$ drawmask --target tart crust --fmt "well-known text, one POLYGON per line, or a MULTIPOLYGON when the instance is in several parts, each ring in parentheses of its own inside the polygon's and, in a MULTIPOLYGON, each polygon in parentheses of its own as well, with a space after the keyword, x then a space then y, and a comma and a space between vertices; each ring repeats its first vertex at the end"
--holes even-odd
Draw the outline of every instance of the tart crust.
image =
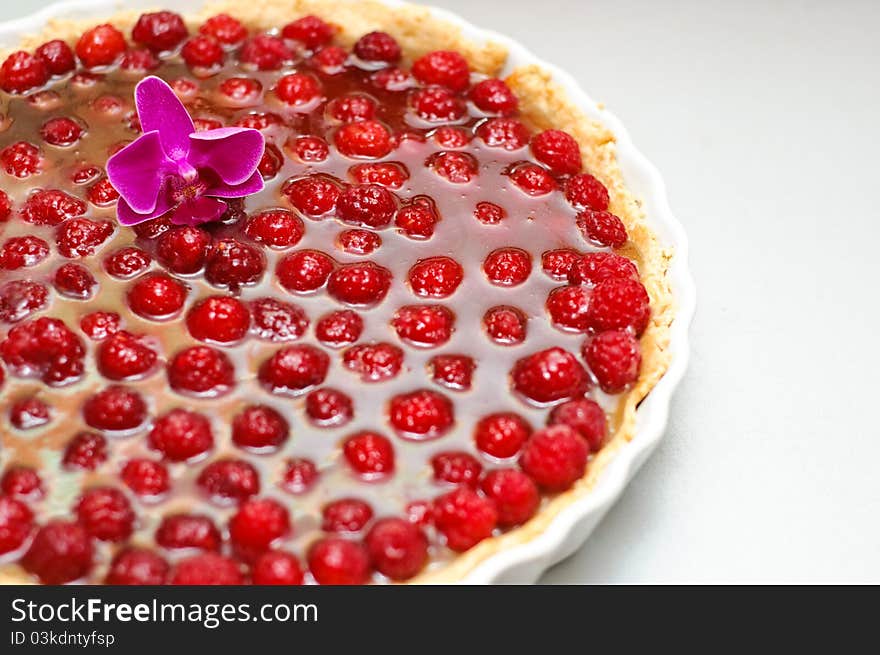
MULTIPOLYGON (((525 524, 496 537, 488 538, 436 570, 429 570, 413 579, 413 583, 452 583, 460 581, 495 553, 529 542, 539 536, 564 509, 590 493, 606 467, 620 449, 635 436, 638 405, 664 374, 669 364, 669 332, 676 312, 667 271, 674 252, 661 246, 648 223, 640 201, 626 188, 616 155, 616 139, 609 129, 589 117, 571 100, 549 72, 536 65, 517 67, 504 79, 519 98, 521 116, 536 129, 556 128, 569 132, 580 144, 585 168, 605 184, 610 194, 610 210, 622 219, 631 238, 624 254, 636 261, 651 302, 651 320, 641 339, 642 369, 638 381, 621 400, 616 414, 610 421, 613 431, 605 445, 591 460, 586 474, 570 489, 550 499, 536 516, 525 524)), ((201 11, 184 17, 190 27, 221 11, 234 16, 251 29, 271 29, 312 13, 339 27, 336 39, 350 47, 361 34, 376 30, 388 31, 401 45, 406 59, 411 61, 424 53, 440 49, 456 50, 465 56, 473 70, 490 76, 499 76, 507 59, 506 47, 494 42, 475 42, 465 38, 459 27, 431 14, 430 10, 410 4, 392 8, 373 0, 250 0, 246 4, 233 0, 208 0, 201 11)), ((50 39, 63 39, 73 44, 84 30, 96 24, 97 20, 57 20, 50 20, 41 32, 20 40, 19 48, 32 49, 50 39)), ((26 584, 32 581, 17 565, 0 566, 0 584, 26 584)), ((142 10, 111 15, 104 20, 129 33, 142 10)), ((13 49, 0 50, 0 60, 13 49)))

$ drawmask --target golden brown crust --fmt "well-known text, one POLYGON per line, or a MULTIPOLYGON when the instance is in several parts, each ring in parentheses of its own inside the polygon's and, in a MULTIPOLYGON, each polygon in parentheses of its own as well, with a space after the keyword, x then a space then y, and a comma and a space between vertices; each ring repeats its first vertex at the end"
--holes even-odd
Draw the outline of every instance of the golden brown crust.
MULTIPOLYGON (((674 317, 674 305, 667 271, 673 252, 662 248, 648 224, 639 201, 627 190, 617 161, 615 136, 603 125, 589 118, 566 94, 550 73, 535 65, 515 69, 506 80, 519 97, 521 111, 526 121, 538 129, 553 127, 571 133, 581 146, 585 168, 607 185, 611 199, 611 210, 625 222, 632 244, 626 254, 638 262, 641 276, 651 300, 652 319, 642 338, 642 372, 636 385, 628 392, 611 424, 617 429, 591 463, 587 474, 567 491, 550 500, 539 514, 521 527, 483 541, 442 568, 419 576, 414 583, 445 583, 460 580, 496 552, 528 542, 541 534, 562 510, 590 493, 608 462, 635 434, 636 408, 663 375, 669 365, 669 330, 674 317)), ((202 12, 187 17, 192 24, 225 10, 252 28, 267 29, 280 26, 302 15, 315 14, 338 26, 340 42, 350 45, 360 35, 373 30, 387 31, 400 42, 409 60, 435 49, 455 49, 466 56, 474 70, 489 75, 499 75, 507 58, 506 48, 494 42, 476 43, 465 38, 458 27, 431 16, 427 9, 409 5, 393 9, 372 0, 250 0, 246 4, 233 0, 210 1, 202 12)), ((56 20, 50 22, 42 32, 25 38, 19 47, 30 48, 57 37, 72 42, 96 21, 56 20)), ((128 31, 141 12, 125 11, 105 20, 128 31)), ((16 567, 5 572, 0 569, 0 583, 27 583, 22 571, 16 567)))

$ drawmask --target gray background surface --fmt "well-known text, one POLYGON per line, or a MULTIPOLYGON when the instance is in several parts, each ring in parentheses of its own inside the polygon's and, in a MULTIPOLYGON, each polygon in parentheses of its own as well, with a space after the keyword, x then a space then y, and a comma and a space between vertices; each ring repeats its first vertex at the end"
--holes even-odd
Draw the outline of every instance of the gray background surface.
MULTIPOLYGON (((880 359, 876 254, 880 232, 877 204, 880 140, 880 53, 875 34, 880 18, 880 3, 863 0, 832 2, 744 0, 740 2, 611 0, 537 2, 533 0, 433 0, 477 24, 513 36, 543 58, 571 71, 593 97, 602 101, 625 122, 635 142, 665 176, 673 209, 688 231, 699 300, 692 333, 692 365, 674 401, 666 439, 583 549, 541 578, 552 583, 641 582, 783 582, 880 581, 880 430, 876 404, 880 359)), ((0 2, 0 20, 23 15, 49 3, 39 0, 0 2)))

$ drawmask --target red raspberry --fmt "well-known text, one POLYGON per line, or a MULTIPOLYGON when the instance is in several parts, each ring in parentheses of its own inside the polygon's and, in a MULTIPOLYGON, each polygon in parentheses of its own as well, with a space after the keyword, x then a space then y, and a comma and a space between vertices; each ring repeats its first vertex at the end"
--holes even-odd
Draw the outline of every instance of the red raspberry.
POLYGON ((170 566, 164 559, 152 551, 140 548, 130 547, 119 552, 113 559, 104 583, 110 585, 160 585, 165 584, 170 566))
POLYGON ((546 303, 546 307, 552 322, 556 327, 567 331, 586 332, 590 325, 588 315, 591 292, 583 287, 579 286, 566 286, 554 289, 548 296, 546 303))
POLYGON ((82 409, 84 419, 87 425, 96 429, 114 432, 132 430, 142 425, 147 417, 147 406, 141 395, 137 392, 120 385, 111 385, 88 398, 84 403, 82 409))
POLYGON ((334 143, 339 152, 347 157, 376 159, 386 156, 392 149, 391 136, 387 128, 380 122, 373 120, 364 120, 343 125, 333 135, 334 143))
POLYGON ((56 244, 61 255, 70 258, 79 258, 92 255, 98 247, 111 237, 114 231, 113 223, 109 221, 94 221, 84 218, 72 218, 62 223, 56 230, 56 244))
POLYGON ((207 346, 195 346, 179 351, 167 365, 168 382, 172 389, 183 394, 214 397, 222 395, 230 391, 236 384, 234 365, 225 353, 207 346))
POLYGON ((112 25, 102 24, 84 32, 78 41, 75 47, 76 54, 85 66, 89 68, 113 64, 122 54, 127 47, 124 35, 112 25))
POLYGON ((85 213, 86 209, 86 204, 80 200, 59 190, 50 189, 36 191, 26 200, 19 213, 24 221, 36 225, 58 225, 67 219, 72 219, 85 213))
POLYGON ((212 296, 197 302, 188 312, 186 318, 186 325, 191 335, 198 340, 225 345, 238 342, 247 335, 250 325, 250 313, 242 302, 232 297, 212 296))
POLYGON ((104 268, 111 275, 118 278, 125 279, 131 278, 143 272, 149 267, 152 260, 148 254, 139 248, 133 247, 124 247, 108 255, 104 260, 104 268))
POLYGON ((276 501, 268 498, 250 498, 242 503, 238 510, 231 518, 229 524, 229 537, 235 552, 244 559, 252 561, 260 554, 268 549, 276 542, 292 531, 288 510, 276 501))
POLYGON ((155 239, 173 227, 169 216, 166 215, 140 223, 130 227, 138 237, 146 239, 155 239))
POLYGON ((208 464, 197 477, 197 485, 211 498, 221 503, 242 501, 258 493, 260 488, 258 472, 253 466, 244 460, 232 459, 221 459, 208 464))
POLYGON ((381 62, 391 64, 397 63, 400 59, 402 55, 401 48, 395 39, 387 33, 379 31, 373 31, 362 36, 355 44, 353 50, 355 55, 361 59, 368 62, 381 62))
POLYGON ((82 300, 86 299, 92 296, 97 282, 89 270, 83 266, 74 263, 71 263, 60 266, 56 271, 53 277, 53 283, 56 290, 62 295, 70 298, 82 300))
POLYGON ((246 41, 239 53, 240 62, 251 66, 259 70, 279 70, 285 63, 293 60, 294 54, 281 38, 266 34, 260 34, 246 41))
POLYGON ((223 81, 218 87, 218 91, 233 104, 243 106, 258 104, 261 97, 263 86, 258 80, 247 77, 231 77, 223 81))
POLYGON ((576 209, 587 209, 601 211, 607 210, 609 205, 609 194, 605 186, 595 177, 587 173, 582 173, 571 177, 565 184, 565 197, 576 209))
POLYGON ((277 147, 270 143, 265 145, 263 154, 257 168, 264 180, 268 180, 275 177, 283 164, 283 156, 277 148, 277 147))
POLYGON ((418 527, 402 519, 396 518, 386 518, 377 522, 371 529, 365 538, 365 542, 372 564, 379 572, 393 580, 401 581, 411 578, 423 569, 428 560, 428 541, 423 531, 418 527))
POLYGON ((453 405, 446 397, 435 391, 423 389, 409 393, 399 394, 391 398, 388 411, 390 424, 402 436, 416 440, 426 440, 440 437, 451 429, 455 421, 453 405))
POLYGON ((215 553, 207 552, 185 558, 176 564, 169 577, 170 584, 175 585, 240 585, 244 582, 239 563, 232 559, 215 553))
POLYGON ((463 280, 464 272, 460 264, 450 257, 440 256, 420 260, 410 269, 407 276, 410 287, 416 295, 421 297, 444 298, 453 294, 463 280))
POLYGON ((148 71, 154 70, 160 66, 161 62, 149 49, 135 49, 125 52, 120 63, 120 67, 122 70, 142 73, 148 71))
POLYGON ((181 16, 175 13, 166 11, 142 14, 139 18, 132 30, 132 39, 156 52, 163 52, 173 50, 188 36, 188 31, 181 16))
POLYGON ((582 398, 566 402, 554 408, 550 413, 548 419, 548 425, 565 424, 577 431, 588 444, 592 451, 597 451, 600 447, 605 438, 607 430, 607 423, 604 410, 594 401, 588 398, 582 398))
POLYGON ((92 567, 93 548, 91 540, 84 528, 76 523, 60 520, 54 520, 40 528, 20 563, 24 569, 38 578, 41 583, 49 585, 60 585, 80 578, 86 575, 92 567))
POLYGON ((34 469, 22 466, 12 466, 7 469, 0 480, 0 491, 2 495, 24 501, 38 500, 44 496, 43 486, 39 475, 34 469))
POLYGON ((521 284, 529 277, 532 267, 531 256, 525 251, 519 248, 507 247, 494 250, 484 259, 483 269, 490 282, 495 285, 509 287, 521 284))
POLYGON ((360 184, 374 184, 393 189, 400 189, 410 177, 405 165, 394 162, 382 162, 380 163, 367 163, 354 165, 349 170, 350 175, 360 184))
POLYGON ((393 445, 389 439, 377 433, 368 431, 361 431, 347 438, 343 444, 343 454, 349 465, 358 475, 367 480, 373 480, 383 478, 393 473, 395 466, 395 457, 393 445))
POLYGON ((26 319, 33 313, 45 308, 48 303, 48 290, 42 284, 28 280, 13 280, 0 285, 0 321, 14 323, 26 319))
POLYGON ((37 48, 35 54, 41 59, 47 70, 52 75, 63 75, 77 68, 74 53, 67 43, 61 40, 57 39, 46 42, 37 48))
POLYGON ((473 156, 467 153, 452 151, 447 151, 434 154, 425 163, 442 177, 451 183, 458 184, 466 184, 478 175, 479 164, 473 156))
POLYGON ((484 539, 490 537, 498 521, 498 515, 493 503, 467 487, 460 487, 435 499, 434 504, 434 522, 438 531, 445 536, 447 546, 456 552, 464 552, 484 539))
POLYGON ((308 562, 310 571, 317 582, 323 585, 359 585, 364 584, 368 581, 370 573, 370 564, 369 555, 364 547, 358 543, 335 537, 328 537, 320 540, 311 546, 308 552, 308 562))
POLYGON ((5 340, 0 345, 0 353, 10 372, 20 377, 38 377, 46 384, 52 386, 62 386, 76 381, 82 376, 84 367, 83 361, 85 352, 82 340, 66 326, 64 322, 58 319, 42 317, 21 324, 9 330, 5 340))
POLYGON ((408 305, 400 308, 392 317, 391 324, 400 339, 416 347, 430 348, 439 346, 450 339, 454 330, 455 316, 450 310, 440 305, 408 305))
POLYGON ((319 473, 313 461, 303 458, 294 458, 287 460, 280 485, 282 489, 294 494, 299 494, 308 490, 318 479, 319 473))
POLYGON ((492 341, 501 345, 516 345, 524 342, 527 334, 527 317, 518 309, 512 306, 500 305, 488 309, 483 317, 483 324, 487 334, 492 341))
POLYGON ((319 137, 311 136, 299 136, 292 140, 287 140, 286 147, 293 150, 294 154, 304 163, 317 163, 325 161, 329 155, 329 146, 325 140, 319 137))
POLYGON ((304 575, 299 561, 295 555, 282 551, 267 551, 258 557, 251 570, 252 583, 256 585, 302 585, 304 575))
POLYGON ((276 275, 281 285, 288 291, 296 293, 309 293, 314 292, 323 287, 334 268, 334 260, 322 252, 315 250, 301 250, 286 255, 279 261, 276 270, 276 275))
POLYGON ((207 19, 199 28, 199 32, 204 35, 212 37, 224 45, 235 45, 243 41, 247 35, 247 30, 238 20, 227 14, 221 13, 207 19))
POLYGON ((105 339, 120 329, 120 315, 114 312, 107 312, 99 311, 84 315, 80 322, 80 328, 89 338, 95 341, 99 341, 105 339))
POLYGON ((315 53, 309 60, 310 64, 328 75, 335 75, 345 70, 349 55, 349 53, 342 47, 330 45, 322 48, 315 53))
POLYGON ((454 91, 462 91, 468 87, 470 79, 470 73, 467 61, 461 54, 453 51, 434 51, 420 57, 412 64, 412 75, 423 84, 435 84, 448 87, 454 91))
POLYGON ((316 337, 325 345, 333 347, 345 346, 355 342, 359 339, 363 329, 363 321, 357 313, 351 310, 338 310, 323 316, 317 323, 315 327, 316 337))
POLYGON ((435 225, 439 220, 434 203, 428 199, 423 201, 426 197, 418 195, 411 203, 400 207, 395 216, 395 224, 407 237, 417 240, 428 239, 433 235, 435 225))
POLYGON ((516 455, 531 434, 531 427, 526 420, 514 413, 497 413, 483 417, 477 424, 474 431, 474 438, 477 448, 482 452, 499 459, 505 459, 516 455))
POLYGON ((166 549, 176 549, 195 548, 207 551, 218 551, 222 543, 222 535, 214 523, 209 517, 198 514, 172 514, 163 518, 155 534, 156 543, 166 549))
POLYGON ((361 229, 354 229, 341 232, 337 238, 337 246, 346 253, 356 255, 365 255, 370 254, 380 247, 382 243, 380 236, 373 232, 361 229))
POLYGON ((519 463, 524 472, 530 476, 538 485, 549 491, 564 491, 585 474, 589 452, 589 447, 576 430, 564 424, 557 424, 535 432, 526 443, 520 456, 519 463))
POLYGON ((639 336, 647 326, 650 316, 649 298, 644 286, 640 282, 626 278, 610 278, 598 284, 593 291, 588 312, 588 320, 591 327, 598 332, 616 329, 632 328, 639 336))
POLYGON ((154 369, 158 357, 156 352, 143 342, 141 338, 124 331, 118 331, 105 340, 98 346, 96 357, 99 372, 105 377, 112 380, 123 380, 138 379, 147 375, 154 369))
POLYGON ((302 220, 290 211, 281 209, 274 209, 261 212, 253 216, 248 222, 245 228, 245 233, 249 238, 272 247, 283 248, 294 246, 302 239, 305 230, 302 220))
POLYGON ((583 255, 573 263, 568 273, 568 280, 570 284, 597 284, 607 279, 616 278, 622 279, 626 278, 638 281, 639 277, 638 271, 635 265, 631 260, 613 253, 596 252, 583 255))
POLYGON ((433 131, 432 137, 438 146, 444 149, 449 149, 464 148, 471 140, 471 133, 463 128, 447 126, 442 126, 433 131))
POLYGON ((285 104, 298 107, 309 104, 321 96, 322 90, 320 82, 310 74, 304 73, 293 73, 283 76, 279 79, 275 88, 275 94, 285 104))
POLYGON ((168 471, 164 464, 147 459, 136 458, 127 461, 121 471, 120 476, 124 484, 136 495, 149 498, 156 498, 167 492, 170 487, 170 479, 168 471))
POLYGON ((431 122, 440 122, 444 123, 458 121, 466 114, 466 107, 464 102, 454 93, 444 87, 429 87, 415 90, 411 96, 410 101, 412 108, 421 119, 431 122))
POLYGON ((75 121, 66 117, 51 118, 43 124, 40 130, 40 134, 44 140, 51 145, 58 146, 68 146, 73 144, 81 137, 83 130, 81 126, 75 121))
POLYGON ((570 271, 572 266, 581 256, 577 251, 566 248, 562 248, 543 252, 541 260, 543 271, 551 278, 555 280, 566 280, 570 271))
POLYGON ((203 269, 211 244, 212 238, 205 230, 192 226, 175 226, 160 235, 157 242, 156 256, 160 263, 172 272, 185 275, 197 273, 203 269))
POLYGON ((192 68, 210 69, 217 69, 223 64, 224 58, 224 53, 222 45, 212 37, 199 34, 191 38, 186 42, 181 50, 181 55, 188 66, 192 68))
POLYGON ((513 165, 508 171, 508 174, 512 182, 525 193, 530 196, 542 196, 550 193, 557 188, 557 183, 547 170, 535 164, 525 162, 513 165))
POLYGON ((641 363, 641 353, 638 340, 630 333, 624 330, 611 330, 602 333, 591 339, 584 345, 583 356, 596 378, 601 388, 607 393, 618 393, 624 390, 638 379, 641 363))
POLYGON ((407 522, 419 526, 428 526, 433 524, 433 503, 429 501, 424 501, 418 500, 408 503, 405 509, 405 513, 407 522))
POLYGON ((472 378, 476 365, 472 358, 465 355, 437 355, 431 359, 428 365, 433 381, 447 388, 455 390, 467 390, 471 388, 472 378))
POLYGON ((261 339, 278 342, 294 340, 302 336, 308 326, 309 322, 307 315, 299 306, 269 298, 260 298, 250 302, 250 310, 252 314, 252 329, 254 334, 261 339))
POLYGON ((356 498, 344 498, 332 502, 324 506, 322 513, 322 522, 321 529, 327 532, 348 533, 360 532, 373 517, 373 511, 369 504, 356 498))
MULTIPOLYGON (((0 160, 6 173, 19 178, 25 178, 41 172, 42 158, 38 147, 28 142, 20 141, 5 147, 0 153, 0 160)), ((48 212, 41 207, 49 197, 43 198, 47 191, 35 191, 19 212, 25 221, 37 224, 46 224, 48 220, 39 221, 41 215, 48 212), (29 215, 33 215, 36 220, 29 220, 29 215)), ((74 199, 59 191, 50 192, 64 197, 74 199)), ((85 209, 84 203, 79 213, 83 213, 85 209)), ((63 220, 59 218, 54 224, 63 220)))
POLYGON ((501 223, 507 216, 506 211, 499 205, 489 202, 477 202, 474 212, 474 216, 482 223, 489 225, 496 225, 501 223))
POLYGON ((407 89, 414 85, 414 80, 407 71, 396 67, 388 67, 374 72, 370 76, 370 81, 376 88, 390 92, 399 92, 407 89))
POLYGON ((356 225, 363 225, 373 228, 381 228, 390 224, 396 209, 396 203, 393 194, 383 187, 376 184, 363 184, 350 186, 340 197, 337 204, 337 212, 340 219, 345 222, 356 225))
POLYGON ((555 173, 559 175, 572 175, 580 172, 582 167, 580 149, 576 140, 568 134, 560 130, 550 129, 535 135, 531 142, 531 150, 536 159, 547 166, 555 173))
POLYGON ((334 427, 344 425, 352 419, 354 412, 353 402, 349 396, 341 391, 330 388, 323 388, 312 391, 306 396, 305 403, 306 415, 313 424, 323 427, 334 427))
POLYGON ((484 142, 487 146, 501 148, 512 151, 525 147, 529 142, 531 135, 528 129, 520 121, 510 118, 494 118, 481 123, 476 130, 476 136, 484 142))
POLYGON ((51 411, 48 405, 42 401, 33 397, 28 398, 23 398, 15 402, 9 409, 9 418, 10 422, 16 429, 23 430, 33 429, 47 424, 51 419, 51 411))
POLYGON ((102 175, 101 169, 95 166, 83 165, 75 170, 71 175, 70 178, 73 183, 79 185, 86 184, 95 180, 102 175))
POLYGON ((459 451, 451 451, 436 454, 431 459, 431 464, 435 481, 457 485, 462 484, 472 487, 476 487, 482 472, 482 466, 477 459, 467 452, 459 451))
MULTIPOLYGON (((244 115, 235 121, 234 126, 262 130, 275 126, 279 126, 284 124, 282 117, 277 114, 270 112, 258 112, 244 115)), ((216 127, 220 127, 219 123, 216 127)))
POLYGON ((97 433, 80 432, 67 444, 62 459, 63 466, 68 469, 92 471, 107 460, 107 440, 97 433))
POLYGON ((606 211, 585 210, 578 215, 577 222, 578 227, 586 240, 601 247, 619 248, 626 244, 628 237, 626 229, 620 218, 606 211))
POLYGON ((7 57, 0 67, 0 88, 7 93, 22 93, 43 85, 48 81, 50 73, 42 59, 24 51, 17 51, 7 57))
POLYGON ((505 116, 515 114, 518 108, 518 100, 506 83, 502 80, 490 78, 482 81, 473 86, 469 93, 469 97, 479 109, 486 113, 505 116))
POLYGON ((290 429, 288 422, 278 411, 266 405, 249 405, 232 420, 232 441, 236 446, 256 452, 265 452, 274 451, 284 443, 289 437, 290 429))
POLYGON ((329 295, 340 302, 354 306, 370 306, 378 303, 386 296, 391 284, 391 272, 387 269, 372 262, 368 261, 342 265, 334 271, 329 278, 327 288, 329 295))
POLYGON ((493 502, 498 513, 498 524, 502 527, 513 527, 524 523, 534 515, 540 503, 540 496, 537 486, 525 473, 515 469, 497 469, 489 472, 480 483, 480 487, 487 498, 493 502))
POLYGON ((191 460, 201 456, 213 447, 213 436, 210 424, 207 418, 200 414, 179 408, 175 408, 157 419, 148 437, 148 446, 154 450, 161 452, 166 459, 175 462, 191 460))
POLYGON ((288 181, 283 187, 282 191, 294 207, 307 216, 315 218, 323 216, 335 210, 341 192, 338 184, 326 176, 320 175, 311 176, 288 181))
POLYGON ((175 278, 162 273, 153 273, 142 277, 133 284, 129 289, 126 296, 129 307, 137 315, 147 319, 158 320, 170 318, 179 313, 182 308, 187 296, 187 286, 175 278))
POLYGON ((33 531, 33 514, 22 501, 0 495, 0 554, 5 554, 20 548, 33 531))
POLYGON ((316 347, 304 344, 281 348, 261 365, 258 371, 258 378, 262 385, 273 393, 291 395, 297 395, 323 383, 328 370, 330 361, 328 355, 316 347))
POLYGON ((78 502, 74 510, 79 524, 83 526, 91 537, 103 541, 116 542, 126 540, 132 534, 134 527, 135 514, 129 501, 124 494, 117 489, 110 487, 98 487, 85 492, 78 502))
POLYGON ((292 22, 284 26, 282 30, 282 36, 286 39, 297 41, 304 45, 307 49, 312 50, 326 44, 332 39, 335 32, 335 28, 318 17, 313 15, 308 15, 292 22))
POLYGON ((7 240, 0 249, 0 267, 9 270, 35 266, 47 257, 49 253, 49 245, 44 240, 34 236, 28 235, 17 237, 13 237, 7 240))
POLYGON ((266 267, 266 261, 264 255, 256 248, 230 238, 220 240, 214 243, 208 255, 204 273, 206 281, 215 286, 228 288, 235 292, 240 286, 256 284, 260 279, 266 267))
POLYGON ((561 400, 567 400, 579 397, 589 388, 590 382, 587 372, 572 354, 558 347, 553 347, 533 354, 518 360, 511 371, 514 389, 519 393, 538 404, 550 403, 561 400))
POLYGON ((0 222, 4 222, 8 220, 10 216, 12 208, 12 204, 10 199, 6 192, 0 189, 0 222))
POLYGON ((359 374, 361 379, 366 382, 375 382, 393 378, 399 373, 403 363, 404 352, 396 346, 386 343, 369 344, 357 345, 347 349, 343 354, 343 365, 350 370, 359 374))

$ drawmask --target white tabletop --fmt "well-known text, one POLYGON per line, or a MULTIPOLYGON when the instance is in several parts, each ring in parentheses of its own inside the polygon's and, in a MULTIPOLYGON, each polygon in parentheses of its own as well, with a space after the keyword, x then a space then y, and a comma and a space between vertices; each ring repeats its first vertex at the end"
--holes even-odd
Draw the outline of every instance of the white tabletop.
MULTIPOLYGON (((540 56, 572 72, 592 96, 605 102, 627 125, 635 142, 658 167, 667 181, 672 207, 688 231, 699 298, 692 340, 692 365, 674 401, 667 437, 582 550, 541 578, 552 583, 641 582, 880 582, 880 425, 872 409, 878 389, 880 306, 874 257, 880 235, 876 152, 880 151, 880 53, 871 27, 880 23, 880 4, 863 0, 826 3, 792 1, 723 3, 683 0, 654 3, 643 0, 484 0, 434 0, 475 23, 515 37, 540 56)), ((48 3, 38 0, 0 3, 0 20, 24 14, 48 3)))

